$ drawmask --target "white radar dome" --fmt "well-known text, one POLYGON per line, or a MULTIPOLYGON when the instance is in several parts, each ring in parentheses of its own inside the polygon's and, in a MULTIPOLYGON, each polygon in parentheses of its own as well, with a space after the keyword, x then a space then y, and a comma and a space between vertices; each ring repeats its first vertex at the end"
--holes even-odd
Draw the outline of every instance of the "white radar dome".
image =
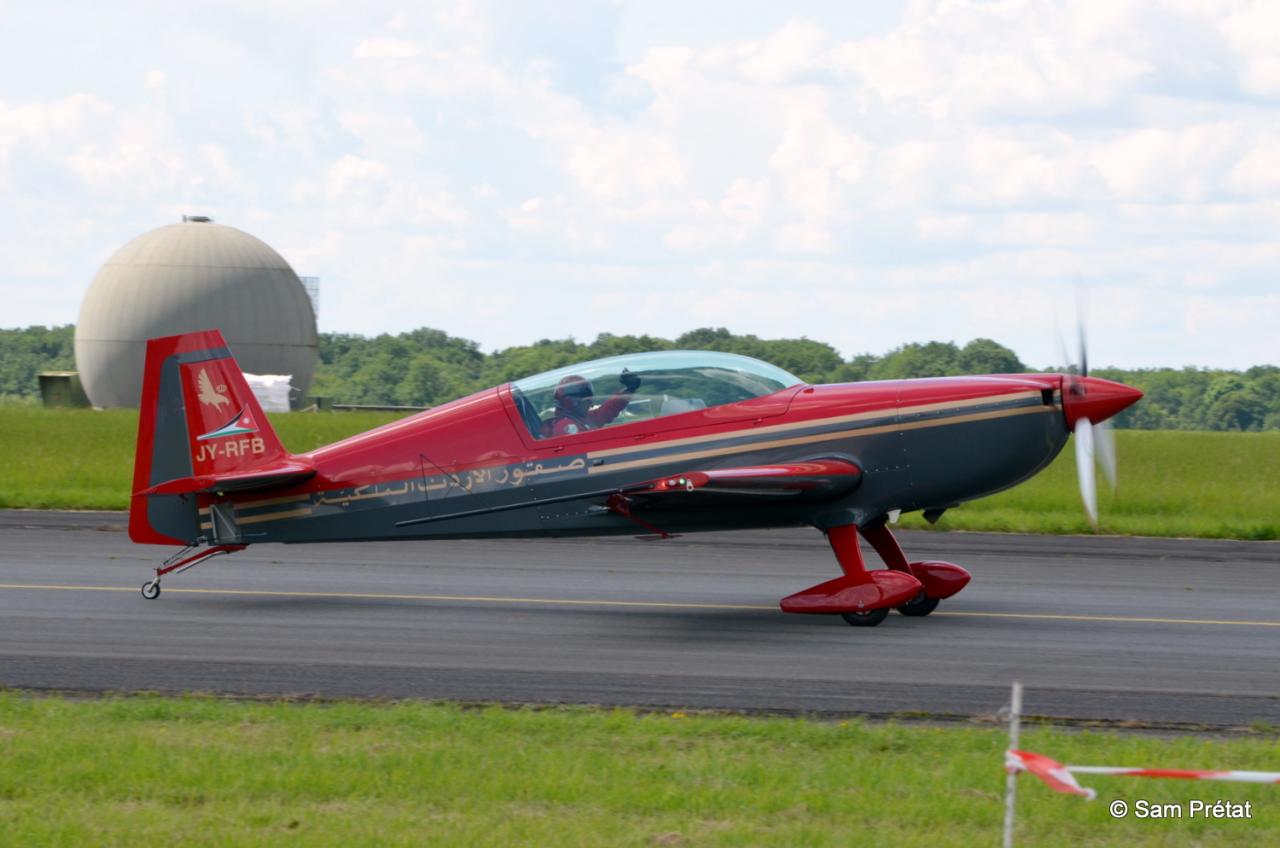
POLYGON ((75 355, 84 389, 95 407, 138 407, 147 338, 219 328, 245 373, 290 375, 293 388, 302 395, 309 389, 318 357, 316 322, 310 299, 296 273, 274 249, 248 233, 198 216, 142 234, 117 251, 96 274, 84 299, 75 330, 75 355))

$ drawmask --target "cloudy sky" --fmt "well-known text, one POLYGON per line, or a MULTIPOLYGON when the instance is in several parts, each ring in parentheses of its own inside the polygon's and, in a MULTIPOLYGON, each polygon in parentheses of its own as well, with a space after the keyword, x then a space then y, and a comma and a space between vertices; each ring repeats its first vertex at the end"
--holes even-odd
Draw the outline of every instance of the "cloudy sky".
POLYGON ((847 355, 923 340, 993 337, 1038 366, 1058 360, 1054 324, 1073 325, 1078 287, 1086 291, 1092 361, 1126 366, 1193 365, 1237 367, 1280 362, 1280 7, 1274 0, 829 2, 651 0, 460 3, 192 2, 45 4, 0 0, 0 326, 72 322, 96 268, 129 238, 192 213, 243 229, 274 245, 299 273, 321 277, 321 330, 373 333, 431 326, 495 347, 604 332, 674 335, 698 326, 829 341, 847 355))

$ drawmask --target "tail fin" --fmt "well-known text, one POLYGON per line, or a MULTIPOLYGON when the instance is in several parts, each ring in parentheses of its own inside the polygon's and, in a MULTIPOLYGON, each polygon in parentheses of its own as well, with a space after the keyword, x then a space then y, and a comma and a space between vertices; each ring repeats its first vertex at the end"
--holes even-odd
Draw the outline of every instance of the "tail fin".
POLYGON ((148 340, 146 351, 129 527, 130 537, 136 542, 164 544, 193 544, 202 540, 197 513, 201 494, 215 500, 224 494, 274 489, 300 482, 315 474, 314 467, 287 454, 254 396, 219 330, 209 330, 148 340))

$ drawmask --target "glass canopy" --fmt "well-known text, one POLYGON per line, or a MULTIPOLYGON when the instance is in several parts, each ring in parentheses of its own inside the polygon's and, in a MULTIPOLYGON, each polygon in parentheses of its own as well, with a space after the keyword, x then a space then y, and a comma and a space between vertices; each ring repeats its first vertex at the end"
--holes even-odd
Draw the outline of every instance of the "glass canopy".
POLYGON ((546 438, 652 419, 761 397, 801 383, 799 378, 773 365, 742 355, 703 351, 661 351, 612 357, 570 366, 518 380, 510 384, 513 398, 527 427, 535 438, 546 438))

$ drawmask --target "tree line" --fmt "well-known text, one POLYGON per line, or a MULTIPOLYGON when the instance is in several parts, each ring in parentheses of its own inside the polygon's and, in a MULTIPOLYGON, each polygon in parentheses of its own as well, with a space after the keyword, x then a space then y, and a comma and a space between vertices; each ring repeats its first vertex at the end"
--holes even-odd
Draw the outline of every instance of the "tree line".
MULTIPOLYGON (((647 336, 601 334, 592 342, 546 339, 485 354, 476 343, 428 327, 407 332, 372 337, 328 332, 319 335, 319 361, 310 394, 328 396, 341 403, 423 406, 438 404, 483 388, 585 360, 627 353, 673 349, 714 350, 747 355, 776 364, 810 383, 820 383, 1043 370, 1026 366, 1011 350, 990 339, 977 338, 961 346, 951 342, 908 343, 880 355, 863 353, 846 360, 829 344, 809 339, 768 339, 732 333, 724 328, 699 328, 672 339, 647 336)), ((1117 417, 1116 426, 1142 429, 1223 430, 1280 430, 1280 366, 1262 365, 1243 371, 1198 368, 1096 369, 1094 375, 1127 383, 1146 392, 1145 399, 1117 417)), ((39 371, 74 369, 73 326, 0 329, 0 398, 37 398, 39 371)))

